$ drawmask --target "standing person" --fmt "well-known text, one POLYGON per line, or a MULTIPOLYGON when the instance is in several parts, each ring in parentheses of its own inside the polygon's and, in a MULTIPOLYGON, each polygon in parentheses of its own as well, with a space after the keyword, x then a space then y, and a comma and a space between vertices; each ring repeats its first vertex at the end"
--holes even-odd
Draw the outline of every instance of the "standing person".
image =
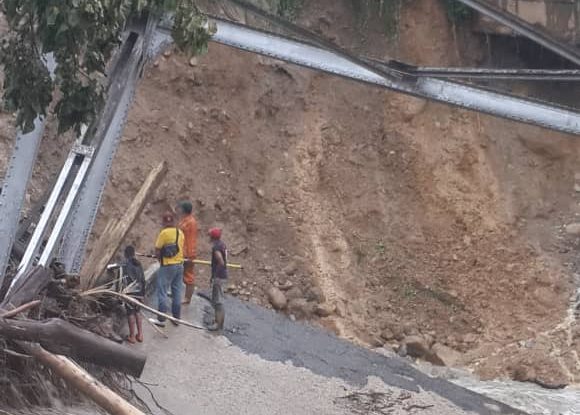
MULTIPOLYGON (((122 278, 123 290, 126 294, 142 302, 144 299, 146 286, 144 272, 141 263, 135 257, 135 249, 131 244, 124 249, 124 261, 122 265, 123 274, 122 278)), ((127 314, 129 329, 129 336, 126 341, 131 344, 137 342, 143 342, 142 321, 142 316, 140 311, 140 307, 132 303, 126 302, 125 306, 127 314)))
POLYGON ((179 227, 182 231, 184 235, 184 266, 183 281, 185 285, 185 292, 183 304, 190 304, 195 288, 195 282, 194 265, 193 261, 196 257, 197 239, 197 233, 198 231, 197 222, 192 213, 193 207, 191 202, 187 201, 182 201, 177 205, 177 210, 180 220, 179 227))
MULTIPOLYGON (((183 232, 177 227, 174 214, 170 212, 166 212, 162 218, 162 224, 163 228, 159 234, 155 244, 155 249, 156 255, 160 263, 160 267, 157 276, 157 284, 158 310, 163 313, 167 312, 168 290, 171 286, 172 298, 172 305, 171 309, 173 317, 177 318, 181 318, 181 292, 182 290, 184 238, 183 232)), ((166 318, 158 315, 158 318, 149 320, 159 326, 164 327, 166 318)))
POLYGON ((214 310, 215 322, 209 328, 210 331, 219 331, 223 330, 225 318, 224 297, 224 287, 227 281, 227 249, 225 243, 221 240, 222 234, 222 230, 218 228, 211 228, 208 233, 212 244, 211 265, 211 277, 212 303, 214 310))

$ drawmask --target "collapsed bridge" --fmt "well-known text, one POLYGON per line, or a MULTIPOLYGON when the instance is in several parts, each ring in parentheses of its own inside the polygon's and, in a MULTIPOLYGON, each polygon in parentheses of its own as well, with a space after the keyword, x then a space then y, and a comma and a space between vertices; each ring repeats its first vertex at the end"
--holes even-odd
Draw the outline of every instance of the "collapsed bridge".
MULTIPOLYGON (((133 21, 126 29, 121 46, 109 70, 107 101, 100 118, 94 125, 84 126, 83 133, 74 145, 51 190, 27 219, 19 223, 24 197, 43 133, 45 120, 37 119, 34 131, 25 135, 19 133, 0 196, 0 285, 8 289, 4 271, 10 266, 15 276, 11 281, 12 285, 35 264, 47 265, 56 257, 70 274, 78 272, 82 265, 87 241, 93 226, 108 175, 138 83, 147 62, 154 60, 159 53, 172 42, 169 26, 170 22, 150 17, 133 21)), ((580 112, 551 102, 544 102, 496 91, 456 79, 481 79, 580 80, 580 71, 459 69, 455 68, 421 68, 395 61, 382 62, 353 55, 320 37, 290 23, 245 5, 253 12, 293 34, 288 36, 256 28, 217 16, 208 16, 209 27, 215 28, 211 41, 382 88, 571 134, 580 135, 580 112)), ((507 22, 517 28, 518 21, 507 22)), ((561 45, 556 42, 554 48, 559 49, 561 45)), ((46 63, 50 67, 50 55, 46 63)))

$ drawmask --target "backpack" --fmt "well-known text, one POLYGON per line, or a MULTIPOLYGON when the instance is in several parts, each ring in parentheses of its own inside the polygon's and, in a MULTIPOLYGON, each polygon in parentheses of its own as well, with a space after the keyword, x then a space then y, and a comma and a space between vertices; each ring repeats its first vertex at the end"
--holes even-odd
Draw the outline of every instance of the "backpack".
POLYGON ((176 256, 180 251, 178 242, 179 240, 179 228, 176 227, 176 238, 174 243, 167 244, 162 247, 161 250, 161 257, 164 258, 171 258, 176 256))

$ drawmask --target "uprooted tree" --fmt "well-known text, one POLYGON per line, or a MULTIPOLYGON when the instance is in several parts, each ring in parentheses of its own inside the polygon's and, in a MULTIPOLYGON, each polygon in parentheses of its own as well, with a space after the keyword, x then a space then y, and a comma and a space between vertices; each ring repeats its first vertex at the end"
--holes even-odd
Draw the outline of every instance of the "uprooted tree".
POLYGON ((59 132, 75 129, 78 133, 82 124, 90 124, 96 117, 105 100, 105 72, 107 63, 120 41, 122 32, 129 20, 145 13, 160 15, 169 12, 174 14, 173 39, 179 49, 189 54, 196 54, 204 51, 210 36, 204 16, 197 7, 195 0, 4 0, 0 5, 8 24, 9 32, 0 45, 0 63, 4 71, 4 104, 6 109, 17 113, 17 124, 25 133, 34 129, 34 119, 39 115, 45 116, 52 101, 56 98, 54 110, 59 123, 59 132), (56 62, 55 77, 51 77, 44 58, 47 53, 52 53, 56 62))

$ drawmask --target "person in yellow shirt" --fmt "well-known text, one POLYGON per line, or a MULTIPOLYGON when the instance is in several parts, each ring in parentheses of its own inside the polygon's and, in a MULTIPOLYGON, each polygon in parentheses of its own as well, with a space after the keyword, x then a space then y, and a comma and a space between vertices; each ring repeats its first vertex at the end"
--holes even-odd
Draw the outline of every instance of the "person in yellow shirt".
MULTIPOLYGON (((183 267, 184 259, 184 234, 177 226, 174 214, 170 212, 166 212, 162 218, 162 224, 163 228, 158 235, 155 245, 155 249, 156 255, 160 263, 156 284, 158 301, 158 310, 163 313, 167 313, 168 290, 171 286, 172 298, 172 304, 171 311, 174 318, 181 318, 181 306, 183 267)), ((158 326, 165 326, 165 318, 158 315, 158 318, 150 320, 158 326)))

